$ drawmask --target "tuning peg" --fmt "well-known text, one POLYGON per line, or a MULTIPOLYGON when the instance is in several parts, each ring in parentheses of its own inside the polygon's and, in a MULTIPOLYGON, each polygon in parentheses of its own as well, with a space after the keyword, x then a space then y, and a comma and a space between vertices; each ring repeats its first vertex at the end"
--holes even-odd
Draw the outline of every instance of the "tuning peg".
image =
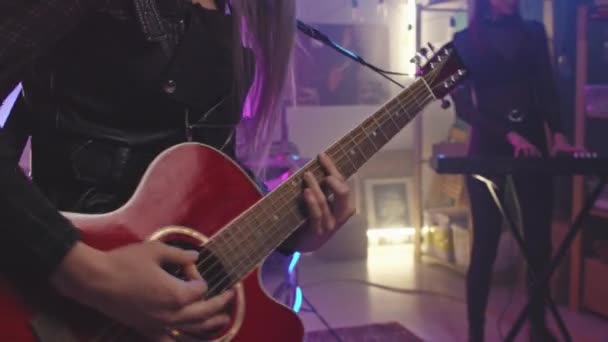
POLYGON ((427 44, 427 45, 432 53, 435 54, 436 52, 435 47, 430 42, 428 43, 427 44))
POLYGON ((418 54, 424 57, 425 58, 427 58, 428 53, 428 49, 424 47, 423 47, 419 50, 418 54))
POLYGON ((451 107, 451 102, 449 100, 443 99, 441 101, 441 108, 445 110, 451 107))

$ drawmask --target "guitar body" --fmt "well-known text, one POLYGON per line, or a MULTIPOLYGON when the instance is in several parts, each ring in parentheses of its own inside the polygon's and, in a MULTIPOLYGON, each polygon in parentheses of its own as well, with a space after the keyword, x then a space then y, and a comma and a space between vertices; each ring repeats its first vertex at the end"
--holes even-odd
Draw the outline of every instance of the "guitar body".
MULTIPOLYGON (((301 199, 300 187, 304 182, 303 175, 309 171, 320 182, 324 176, 321 165, 314 160, 263 199, 257 187, 235 163, 216 150, 200 144, 186 143, 170 148, 157 157, 148 169, 131 199, 120 209, 104 215, 65 214, 79 228, 86 243, 101 250, 111 250, 146 240, 159 240, 199 249, 201 262, 197 266, 207 279, 212 292, 235 286, 236 298, 229 309, 232 319, 231 327, 203 341, 226 342, 273 341, 290 342, 303 340, 303 327, 297 316, 289 309, 270 298, 261 287, 259 271, 255 266, 306 220, 300 211, 301 199)), ((59 297, 45 284, 19 284, 0 278, 0 341, 39 342, 138 342, 142 339, 89 309, 59 297)), ((468 74, 453 44, 449 43, 437 51, 419 71, 420 77, 409 87, 325 151, 346 179, 351 176, 415 117, 431 101, 446 97, 468 74)), ((181 336, 180 341, 200 341, 181 336)))
MULTIPOLYGON (((153 239, 184 242, 197 246, 204 244, 205 238, 211 238, 231 221, 253 205, 262 197, 257 187, 240 167, 223 154, 207 146, 194 143, 186 143, 171 148, 159 155, 148 169, 132 198, 121 208, 111 213, 100 215, 65 214, 82 232, 84 242, 101 250, 112 250, 129 244, 153 239)), ((66 330, 75 337, 74 341, 133 341, 133 338, 113 338, 108 333, 108 321, 90 310, 55 295, 50 288, 35 285, 19 286, 6 279, 1 279, 0 287, 0 341, 36 342, 39 335, 42 341, 56 341, 62 330, 66 330), (32 322, 47 322, 40 325, 47 328, 34 330, 32 322), (47 329, 50 321, 51 330, 47 329)), ((252 341, 303 341, 304 329, 297 315, 288 308, 270 298, 261 286, 258 267, 237 285, 237 300, 231 312, 233 318, 231 327, 217 336, 206 340, 243 342, 252 341)))

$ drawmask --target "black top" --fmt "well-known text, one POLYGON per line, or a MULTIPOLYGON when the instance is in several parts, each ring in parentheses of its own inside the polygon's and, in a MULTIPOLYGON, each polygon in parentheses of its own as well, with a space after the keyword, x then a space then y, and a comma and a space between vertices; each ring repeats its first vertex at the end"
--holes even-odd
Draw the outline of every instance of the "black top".
POLYGON ((160 151, 174 144, 192 139, 215 147, 234 157, 233 131, 240 119, 242 102, 236 100, 233 92, 231 19, 222 11, 211 11, 189 4, 182 16, 184 32, 172 56, 165 55, 159 44, 145 40, 137 24, 131 6, 123 7, 105 6, 112 0, 66 1, 3 3, 0 8, 0 89, 3 97, 16 80, 22 80, 24 88, 5 127, 0 132, 0 220, 4 230, 0 256, 5 274, 44 277, 51 273, 78 238, 76 230, 58 211, 102 212, 116 208, 128 198, 148 164, 160 151), (25 138, 32 134, 34 187, 18 169, 17 163, 25 138), (201 119, 202 127, 186 128, 201 119), (96 9, 84 8, 83 4, 91 4, 96 9))
POLYGON ((470 149, 471 154, 507 155, 512 157, 513 149, 506 139, 506 134, 510 131, 515 131, 527 138, 542 151, 547 151, 544 127, 545 122, 553 132, 562 131, 559 115, 558 100, 549 57, 547 37, 543 25, 537 22, 523 20, 516 16, 493 20, 482 20, 477 27, 464 30, 455 35, 454 43, 468 70, 470 77, 468 82, 454 92, 453 96, 457 115, 472 126, 470 149))

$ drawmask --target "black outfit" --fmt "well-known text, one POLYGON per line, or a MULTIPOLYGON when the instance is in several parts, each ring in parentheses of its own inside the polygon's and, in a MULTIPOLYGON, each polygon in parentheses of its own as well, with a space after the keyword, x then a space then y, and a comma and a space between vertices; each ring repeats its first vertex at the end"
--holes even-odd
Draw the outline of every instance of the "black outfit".
MULTIPOLYGON (((535 145, 545 155, 549 154, 544 126, 546 122, 553 133, 561 131, 555 86, 553 80, 546 33, 542 24, 523 20, 516 16, 494 20, 483 20, 470 28, 455 35, 454 43, 470 73, 470 80, 453 94, 457 115, 472 125, 469 156, 514 156, 514 150, 505 137, 508 132, 515 131, 535 145)), ((496 257, 502 224, 502 218, 485 185, 479 181, 469 177, 467 183, 471 204, 473 227, 473 247, 467 279, 467 295, 470 341, 483 341, 485 314, 490 286, 492 267, 496 257)), ((551 178, 533 175, 518 175, 513 178, 521 209, 526 246, 531 259, 528 270, 539 276, 550 258, 553 185, 551 178)), ((545 330, 544 301, 536 301, 533 306, 530 318, 533 329, 545 330)), ((504 194, 505 177, 490 178, 498 184, 500 197, 504 194)))
MULTIPOLYGON (((117 208, 129 198, 147 166, 159 152, 177 143, 195 141, 211 145, 235 159, 235 129, 241 118, 242 101, 236 98, 232 65, 233 37, 231 19, 223 10, 211 11, 183 0, 87 0, 24 1, 5 1, 0 7, 0 94, 3 99, 17 80, 22 80, 23 90, 0 136, 0 220, 3 224, 2 273, 43 279, 51 273, 79 238, 75 229, 57 210, 87 213, 106 212, 117 208), (32 136, 33 187, 17 166, 17 161, 28 135, 32 136), (158 12, 170 39, 148 39, 148 26, 141 28, 141 16, 150 16, 158 12), (143 11, 136 4, 154 5, 156 11, 143 11), (19 258, 19 266, 11 261, 19 258)), ((252 53, 246 52, 245 57, 252 59, 252 53)))

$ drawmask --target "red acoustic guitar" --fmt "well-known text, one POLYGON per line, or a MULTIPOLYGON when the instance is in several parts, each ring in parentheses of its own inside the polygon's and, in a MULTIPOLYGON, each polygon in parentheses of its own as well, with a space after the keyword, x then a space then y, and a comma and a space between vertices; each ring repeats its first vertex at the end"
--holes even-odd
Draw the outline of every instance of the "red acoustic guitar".
MULTIPOLYGON (((230 309, 232 320, 229 328, 205 341, 302 341, 305 332, 299 318, 289 309, 268 297, 259 282, 259 265, 306 220, 301 210, 302 174, 309 170, 320 180, 324 175, 318 162, 312 161, 264 198, 256 186, 241 169, 226 156, 207 146, 187 142, 171 148, 159 155, 149 167, 132 198, 121 208, 108 214, 94 215, 64 214, 81 230, 84 242, 101 250, 109 250, 145 240, 159 240, 200 251, 199 268, 209 287, 211 296, 230 288, 236 288, 236 297, 230 309)), ((61 297, 45 286, 21 285, 2 279, 0 283, 0 341, 10 342, 141 341, 134 333, 89 309, 61 297)), ((445 97, 465 75, 465 70, 452 45, 448 44, 436 53, 422 69, 422 75, 413 84, 333 145, 326 151, 346 178, 351 176, 399 131, 406 126, 423 107, 435 99, 445 97)), ((203 340, 182 336, 178 340, 193 341, 203 340)))

